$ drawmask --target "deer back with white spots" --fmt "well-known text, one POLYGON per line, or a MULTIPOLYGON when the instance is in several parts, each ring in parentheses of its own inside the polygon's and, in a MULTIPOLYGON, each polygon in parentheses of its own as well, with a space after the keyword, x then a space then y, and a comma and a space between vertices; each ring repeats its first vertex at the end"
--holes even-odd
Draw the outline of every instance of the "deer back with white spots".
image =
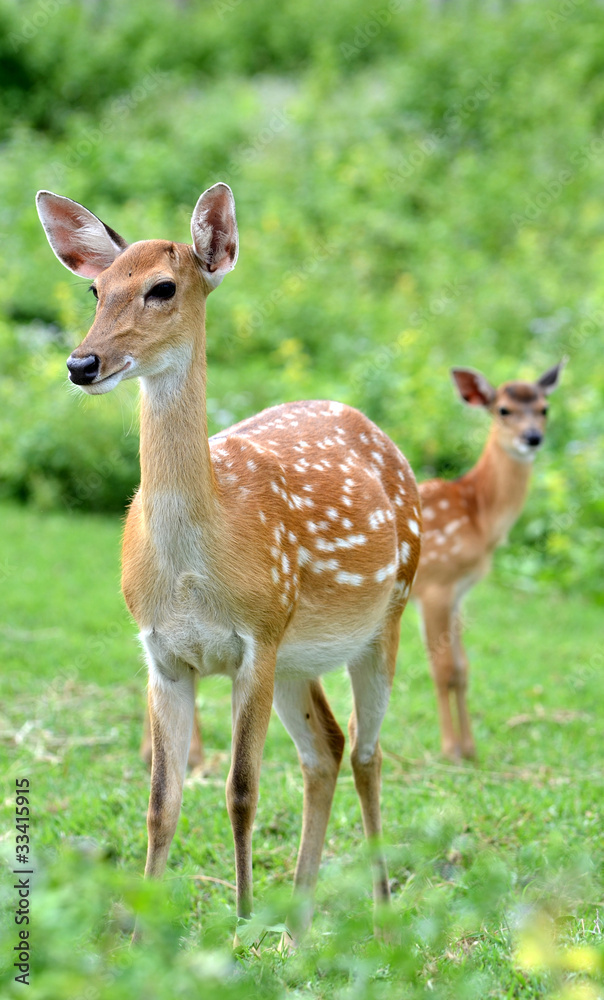
POLYGON ((452 376, 461 397, 467 404, 484 408, 492 418, 491 431, 480 459, 471 471, 454 481, 436 479, 420 484, 425 529, 420 564, 412 595, 419 605, 423 621, 423 630, 437 691, 443 753, 448 757, 474 756, 475 748, 466 700, 468 663, 461 636, 460 604, 465 593, 489 571, 493 549, 503 542, 521 512, 526 497, 533 460, 544 439, 547 411, 547 396, 556 388, 563 366, 563 362, 549 370, 536 382, 513 381, 494 388, 482 374, 471 369, 457 368, 452 370, 452 376), (459 725, 454 726, 451 707, 454 693, 459 725))
MULTIPOLYGON (((149 668, 149 706, 152 759, 146 874, 159 875, 165 867, 180 810, 184 775, 194 721, 194 678, 215 672, 232 678, 232 754, 226 799, 234 834, 238 916, 249 917, 252 909, 252 826, 256 810, 262 754, 272 703, 296 744, 304 776, 302 835, 295 878, 296 891, 312 896, 345 740, 320 687, 320 674, 346 664, 352 682, 354 707, 349 724, 352 764, 367 836, 375 841, 381 835, 379 730, 388 702, 398 647, 400 621, 419 561, 421 520, 418 492, 410 467, 392 441, 358 411, 334 402, 299 402, 277 406, 208 439, 206 414, 205 300, 236 263, 238 243, 233 194, 227 184, 217 184, 200 197, 192 217, 193 246, 160 240, 128 244, 81 205, 48 192, 38 194, 38 209, 53 251, 72 272, 88 278, 98 303, 94 325, 67 362, 71 381, 92 395, 107 392, 121 381, 138 377, 141 385, 140 486, 129 509, 123 544, 123 592, 138 625, 149 668)), ((374 899, 382 903, 389 895, 385 862, 378 850, 374 866, 374 899)))

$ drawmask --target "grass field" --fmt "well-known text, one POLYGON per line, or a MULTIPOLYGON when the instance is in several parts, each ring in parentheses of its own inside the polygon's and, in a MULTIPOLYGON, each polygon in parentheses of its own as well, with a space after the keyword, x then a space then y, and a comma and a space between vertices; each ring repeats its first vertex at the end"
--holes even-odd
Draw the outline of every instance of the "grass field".
MULTIPOLYGON (((602 818, 602 707, 604 692, 602 610, 576 596, 513 590, 495 575, 472 594, 468 603, 468 649, 473 669, 470 700, 479 755, 477 764, 450 765, 440 760, 434 696, 413 607, 406 612, 392 702, 383 729, 383 808, 393 890, 392 944, 372 938, 370 877, 350 767, 345 760, 336 794, 320 878, 317 916, 307 945, 288 960, 275 952, 276 935, 267 934, 260 957, 245 950, 234 960, 227 949, 235 927, 232 842, 223 792, 229 764, 230 698, 229 684, 218 678, 200 685, 199 699, 208 763, 207 774, 187 779, 181 821, 172 847, 168 880, 160 887, 145 887, 139 877, 144 861, 148 775, 138 756, 145 682, 141 655, 119 591, 119 519, 88 516, 42 515, 26 508, 2 506, 0 641, 2 706, 0 724, 4 811, 2 834, 6 851, 13 845, 14 778, 31 779, 36 877, 32 901, 35 942, 30 998, 207 997, 401 997, 600 997, 604 954, 599 912, 604 908, 602 818), (149 932, 140 949, 128 949, 129 903, 147 913, 149 932)), ((255 834, 255 900, 262 925, 277 919, 291 886, 300 826, 301 778, 293 745, 274 716, 267 740, 255 834)), ((347 720, 351 700, 345 673, 326 678, 326 689, 341 725, 347 720)), ((3 996, 21 996, 9 967, 0 973, 3 996)), ((11 940, 13 895, 4 878, 3 901, 10 917, 3 930, 11 940)))

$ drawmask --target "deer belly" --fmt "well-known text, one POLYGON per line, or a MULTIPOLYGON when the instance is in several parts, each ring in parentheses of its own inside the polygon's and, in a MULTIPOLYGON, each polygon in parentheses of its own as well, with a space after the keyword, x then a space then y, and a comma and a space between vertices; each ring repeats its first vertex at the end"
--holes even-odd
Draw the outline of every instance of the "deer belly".
POLYGON ((372 639, 375 633, 374 626, 347 630, 346 634, 330 634, 320 633, 314 636, 286 641, 280 646, 277 657, 276 675, 282 677, 295 677, 314 678, 326 673, 340 668, 355 658, 359 653, 372 639))

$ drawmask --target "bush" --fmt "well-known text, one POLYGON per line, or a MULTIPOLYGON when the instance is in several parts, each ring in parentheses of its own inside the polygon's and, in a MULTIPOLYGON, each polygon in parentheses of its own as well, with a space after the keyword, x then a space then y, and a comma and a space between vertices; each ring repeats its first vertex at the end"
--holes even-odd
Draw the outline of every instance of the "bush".
POLYGON ((358 406, 385 428, 406 452, 419 476, 460 474, 475 461, 487 430, 479 415, 461 409, 451 390, 448 369, 454 364, 478 366, 494 383, 512 377, 534 378, 566 353, 571 361, 555 397, 546 447, 536 463, 534 491, 500 571, 535 586, 540 580, 599 594, 602 571, 602 410, 601 187, 604 9, 577 5, 560 21, 538 3, 496 5, 395 3, 370 11, 355 0, 339 0, 320 12, 312 4, 241 4, 228 0, 177 8, 161 3, 135 6, 62 4, 23 45, 9 39, 39 7, 5 2, 0 9, 8 34, 4 144, 0 175, 2 285, 0 311, 6 325, 4 350, 19 357, 19 375, 4 370, 1 487, 5 493, 40 502, 119 510, 137 481, 135 434, 130 393, 84 406, 65 395, 60 376, 65 355, 90 322, 84 283, 70 277, 51 256, 32 206, 35 187, 52 187, 81 200, 130 240, 160 235, 187 241, 191 210, 202 188, 221 178, 233 184, 238 206, 242 247, 237 270, 210 301, 208 323, 210 425, 214 430, 265 405, 298 397, 334 397, 358 406), (47 338, 41 371, 31 369, 27 339, 41 322, 55 332, 47 338))

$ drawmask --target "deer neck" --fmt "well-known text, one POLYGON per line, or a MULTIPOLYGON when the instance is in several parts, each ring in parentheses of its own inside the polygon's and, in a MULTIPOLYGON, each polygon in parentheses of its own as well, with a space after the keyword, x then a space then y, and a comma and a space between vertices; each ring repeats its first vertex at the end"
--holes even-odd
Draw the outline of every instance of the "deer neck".
POLYGON ((490 548, 505 540, 508 532, 519 517, 526 498, 533 462, 520 461, 508 453, 500 444, 493 428, 478 463, 464 479, 472 488, 475 495, 478 518, 486 541, 490 548))
POLYGON ((196 524, 207 522, 216 508, 216 484, 211 461, 207 429, 206 397, 205 314, 205 303, 194 319, 195 335, 183 346, 173 348, 169 367, 157 374, 141 378, 140 460, 141 468, 141 497, 145 522, 151 527, 158 528, 158 521, 175 516, 179 521, 183 517, 196 524))

